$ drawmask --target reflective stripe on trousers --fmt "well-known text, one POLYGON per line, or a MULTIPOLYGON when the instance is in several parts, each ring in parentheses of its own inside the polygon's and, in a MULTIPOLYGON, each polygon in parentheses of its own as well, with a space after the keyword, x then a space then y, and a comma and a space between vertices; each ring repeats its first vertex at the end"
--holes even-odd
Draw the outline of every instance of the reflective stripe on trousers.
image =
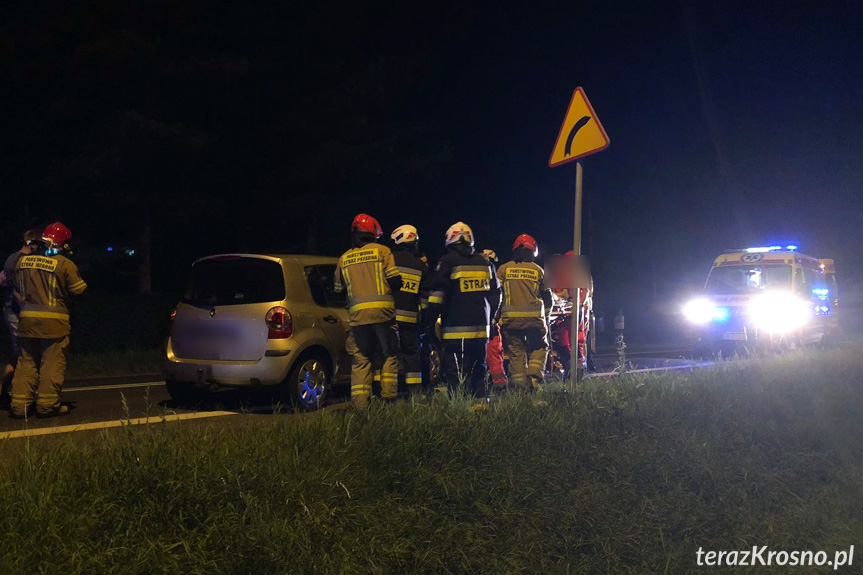
POLYGON ((398 336, 395 322, 352 326, 346 344, 346 349, 352 358, 351 383, 351 400, 359 407, 365 407, 371 395, 373 379, 371 358, 379 348, 384 357, 380 378, 381 386, 381 396, 385 399, 393 399, 397 396, 398 350, 398 336))
POLYGON ((505 349, 510 359, 510 372, 513 383, 520 388, 529 390, 540 386, 544 379, 544 374, 547 357, 548 345, 544 329, 508 329, 504 327, 502 334, 505 349))
POLYGON ((419 328, 417 324, 412 322, 397 322, 399 330, 399 376, 402 382, 408 386, 415 386, 422 383, 422 373, 420 353, 420 339, 419 328))
POLYGON ((415 311, 411 311, 396 309, 396 321, 404 323, 418 323, 419 312, 415 311))
POLYGON ((41 414, 49 414, 60 407, 59 398, 65 378, 66 359, 69 342, 69 336, 54 339, 18 338, 19 349, 17 365, 12 385, 12 393, 11 412, 16 415, 24 416, 29 408, 35 400, 37 412, 41 414))
POLYGON ((437 304, 442 304, 445 296, 445 292, 441 290, 438 290, 429 292, 428 303, 432 305, 437 304))

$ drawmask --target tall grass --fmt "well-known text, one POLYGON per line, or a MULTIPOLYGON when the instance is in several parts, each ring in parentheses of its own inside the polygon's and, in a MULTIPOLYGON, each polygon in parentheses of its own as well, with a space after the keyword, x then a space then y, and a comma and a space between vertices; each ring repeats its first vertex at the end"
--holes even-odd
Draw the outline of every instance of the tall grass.
POLYGON ((169 574, 264 573, 684 573, 695 571, 696 549, 732 550, 761 545, 788 550, 832 550, 863 545, 863 430, 860 420, 863 347, 789 357, 728 362, 712 369, 687 373, 627 375, 544 392, 549 407, 534 407, 530 398, 503 397, 486 411, 472 412, 468 400, 438 398, 430 403, 386 405, 306 417, 225 418, 220 425, 162 424, 82 437, 72 435, 5 442, 0 447, 0 571, 4 573, 164 573, 169 574))

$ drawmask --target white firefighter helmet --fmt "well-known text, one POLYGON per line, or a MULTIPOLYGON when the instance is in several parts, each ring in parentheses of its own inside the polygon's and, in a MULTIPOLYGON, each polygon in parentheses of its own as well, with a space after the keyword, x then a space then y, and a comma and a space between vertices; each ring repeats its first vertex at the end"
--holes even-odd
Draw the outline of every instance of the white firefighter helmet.
POLYGON ((418 230, 413 225, 401 225, 392 231, 391 238, 396 245, 407 243, 415 242, 419 240, 418 230))
POLYGON ((458 241, 462 241, 472 246, 474 245, 474 239, 472 230, 468 225, 462 222, 457 222, 448 228, 445 238, 445 245, 448 246, 458 241))

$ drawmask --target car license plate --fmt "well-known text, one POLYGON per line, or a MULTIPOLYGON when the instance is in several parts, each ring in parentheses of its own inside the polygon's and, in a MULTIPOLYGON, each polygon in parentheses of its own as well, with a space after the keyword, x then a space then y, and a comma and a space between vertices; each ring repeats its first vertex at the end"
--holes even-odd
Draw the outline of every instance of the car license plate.
POLYGON ((723 340, 732 340, 739 341, 746 340, 746 334, 742 332, 731 332, 723 334, 723 340))

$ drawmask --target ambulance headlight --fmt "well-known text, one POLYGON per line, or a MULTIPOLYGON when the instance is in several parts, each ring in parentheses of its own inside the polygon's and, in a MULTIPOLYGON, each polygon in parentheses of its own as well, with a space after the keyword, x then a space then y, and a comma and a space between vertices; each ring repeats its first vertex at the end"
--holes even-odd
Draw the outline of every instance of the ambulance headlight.
POLYGON ((786 333, 802 327, 809 322, 813 314, 812 305, 790 294, 766 294, 752 301, 749 311, 750 317, 756 327, 762 330, 777 334, 786 333))
POLYGON ((698 325, 706 324, 712 321, 723 321, 727 319, 729 314, 728 309, 716 306, 706 299, 695 299, 687 303, 683 308, 684 316, 691 322, 698 325))

